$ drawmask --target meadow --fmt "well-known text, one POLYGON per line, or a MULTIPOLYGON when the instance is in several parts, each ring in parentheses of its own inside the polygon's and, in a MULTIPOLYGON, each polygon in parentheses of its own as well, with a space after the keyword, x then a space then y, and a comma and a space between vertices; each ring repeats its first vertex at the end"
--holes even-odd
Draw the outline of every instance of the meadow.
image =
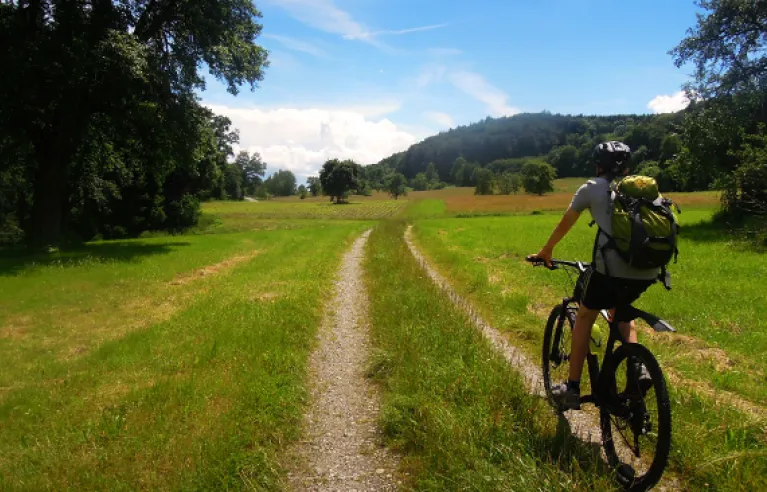
MULTIPOLYGON (((373 227, 364 260, 373 344, 368 372, 384 398, 379 420, 389 446, 402 455, 406 490, 553 490, 612 490, 614 486, 596 448, 577 441, 542 399, 526 394, 522 381, 420 269, 401 238, 407 224, 412 224, 416 243, 429 260, 482 315, 538 361, 545 317, 551 308, 571 287, 566 273, 531 268, 523 259, 542 245, 582 180, 558 180, 554 194, 476 197, 468 187, 412 193, 395 201, 380 193, 335 206, 325 197, 244 203, 206 202, 200 226, 181 236, 147 234, 136 240, 101 241, 43 256, 0 251, 0 490, 242 489, 281 490, 285 488, 284 450, 300 437, 300 422, 307 405, 306 365, 342 253, 363 230, 373 227)), ((637 305, 666 318, 679 333, 658 335, 643 326, 639 338, 657 355, 671 388, 674 438, 669 474, 682 489, 755 490, 767 488, 767 334, 761 281, 767 273, 763 253, 731 237, 709 221, 719 200, 715 193, 675 194, 684 211, 679 263, 672 266, 674 290, 652 287, 637 305)), ((558 257, 588 260, 594 231, 585 216, 555 253, 558 257)))
POLYGON ((212 235, 197 235, 95 243, 47 257, 11 256, 0 261, 0 361, 0 490, 46 490, 218 489, 231 488, 280 489, 282 481, 280 454, 284 443, 296 439, 305 405, 304 368, 323 311, 326 287, 333 277, 340 254, 369 223, 339 221, 318 227, 212 235))
MULTIPOLYGON (((764 488, 767 475, 767 435, 765 431, 767 351, 766 309, 758 282, 767 272, 763 254, 747 245, 730 240, 709 221, 714 207, 702 205, 707 196, 691 196, 683 214, 679 263, 671 267, 674 287, 671 293, 656 285, 636 305, 669 320, 680 332, 660 335, 644 327, 639 339, 655 352, 670 381, 674 419, 674 435, 671 469, 692 487, 739 488, 764 488)), ((506 331, 512 339, 538 361, 544 322, 552 306, 573 288, 566 273, 531 268, 523 258, 538 251, 559 219, 559 212, 539 213, 533 201, 528 202, 527 212, 495 217, 439 217, 439 209, 450 211, 450 196, 441 201, 435 195, 413 208, 414 233, 421 248, 444 275, 452 279, 456 289, 469 299, 493 325, 506 331)), ((590 219, 584 217, 554 253, 557 258, 589 260, 594 231, 586 225, 590 219)))

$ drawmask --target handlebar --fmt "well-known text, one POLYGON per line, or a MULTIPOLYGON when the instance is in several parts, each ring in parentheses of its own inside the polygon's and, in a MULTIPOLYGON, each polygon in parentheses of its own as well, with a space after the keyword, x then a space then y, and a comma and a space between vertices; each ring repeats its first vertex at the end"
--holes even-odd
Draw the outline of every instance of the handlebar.
POLYGON ((555 270, 562 266, 574 268, 582 272, 586 270, 586 266, 583 262, 577 261, 569 261, 565 260, 551 259, 551 266, 545 264, 544 259, 537 257, 527 257, 526 261, 531 263, 535 266, 544 266, 550 270, 555 270))

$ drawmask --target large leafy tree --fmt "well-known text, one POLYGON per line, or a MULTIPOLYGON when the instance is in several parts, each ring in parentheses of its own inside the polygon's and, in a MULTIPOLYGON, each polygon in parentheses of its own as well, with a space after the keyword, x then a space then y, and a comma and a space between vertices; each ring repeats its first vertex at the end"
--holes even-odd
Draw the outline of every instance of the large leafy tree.
POLYGON ((351 160, 347 160, 341 161, 337 159, 332 159, 325 162, 319 176, 323 192, 338 203, 344 202, 346 194, 350 191, 357 188, 361 167, 360 165, 351 160))
MULTIPOLYGON (((267 63, 267 52, 254 43, 261 30, 258 11, 250 0, 93 0, 89 1, 13 0, 0 4, 0 65, 4 70, 0 82, 0 121, 2 172, 10 168, 8 155, 21 160, 29 188, 27 219, 23 221, 29 241, 36 244, 57 243, 70 216, 69 202, 76 186, 101 179, 100 174, 117 170, 119 183, 129 182, 138 196, 167 198, 162 193, 178 193, 161 209, 156 209, 156 223, 168 211, 194 200, 189 181, 173 179, 172 175, 194 178, 199 172, 201 142, 210 128, 193 92, 205 86, 199 67, 203 64, 235 94, 245 82, 255 89, 267 63)), ((115 187, 105 186, 98 192, 116 198, 122 187, 113 180, 115 187)), ((124 194, 118 200, 130 203, 124 194)))
POLYGON ((256 194, 257 190, 263 183, 263 177, 266 171, 266 163, 263 162, 259 153, 255 152, 251 155, 246 151, 240 151, 235 159, 234 163, 241 175, 243 194, 252 196, 256 194))
POLYGON ((289 170, 283 170, 281 169, 276 172, 267 178, 264 184, 268 192, 275 196, 290 196, 296 194, 296 176, 289 170))
POLYGON ((766 88, 767 54, 767 3, 759 0, 700 0, 695 4, 707 12, 698 15, 696 26, 689 29, 686 36, 671 52, 678 67, 688 63, 693 63, 696 69, 694 82, 689 85, 689 89, 705 99, 754 91, 762 91, 766 88))
POLYGON ((691 62, 696 67, 695 78, 686 88, 690 97, 701 102, 694 105, 684 122, 682 136, 683 147, 669 167, 682 183, 682 189, 692 189, 714 185, 726 188, 723 197, 725 206, 731 210, 742 208, 752 211, 766 208, 755 203, 765 196, 752 190, 767 187, 764 173, 754 171, 763 139, 759 134, 760 125, 767 121, 767 2, 748 0, 701 0, 697 4, 705 11, 698 15, 697 24, 687 31, 687 35, 671 52, 678 67, 691 62))

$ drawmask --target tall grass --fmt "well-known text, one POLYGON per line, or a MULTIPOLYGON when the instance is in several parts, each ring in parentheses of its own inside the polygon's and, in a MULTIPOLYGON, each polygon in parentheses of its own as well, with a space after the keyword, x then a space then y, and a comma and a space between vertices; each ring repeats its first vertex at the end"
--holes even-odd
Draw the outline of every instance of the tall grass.
MULTIPOLYGON (((12 341, 2 338, 3 382, 0 391, 0 490, 275 489, 282 489, 280 454, 284 444, 297 438, 306 395, 304 384, 306 362, 322 312, 325 292, 337 267, 339 254, 360 231, 359 225, 339 224, 334 227, 218 236, 186 236, 157 255, 133 256, 112 261, 43 266, 19 265, 13 276, 4 278, 0 297, 5 306, 19 304, 18 312, 34 321, 12 341), (133 311, 102 308, 101 301, 121 297, 126 302, 159 295, 171 299, 187 295, 185 303, 162 319, 147 318, 132 326, 133 311), (56 326, 35 322, 37 312, 46 311, 46 301, 72 336, 60 337, 56 326), (68 350, 106 323, 117 333, 72 352, 68 350), (259 253, 224 268, 219 262, 245 250, 259 253), (34 295, 47 285, 45 303, 34 295), (48 338, 56 340, 56 350, 49 351, 48 338), (122 330, 121 321, 131 326, 122 330)), ((164 243, 158 240, 126 242, 135 249, 164 243)))
MULTIPOLYGON (((767 436, 764 432, 764 413, 743 411, 724 395, 719 399, 711 394, 725 390, 750 404, 752 408, 767 408, 767 387, 765 383, 767 342, 764 318, 767 314, 759 282, 767 273, 762 254, 745 249, 719 236, 710 241, 705 220, 711 212, 688 211, 682 215, 683 231, 679 264, 672 266, 674 289, 669 293, 659 286, 653 287, 637 302, 637 306, 662 316, 678 329, 680 333, 651 336, 647 331, 640 334, 640 342, 649 346, 659 359, 663 369, 681 376, 670 383, 674 424, 671 468, 678 472, 688 486, 755 490, 767 487, 767 436)), ((524 255, 538 251, 559 219, 558 215, 426 220, 415 222, 414 230, 418 243, 433 261, 495 326, 505 330, 534 357, 538 358, 545 317, 552 306, 572 289, 565 273, 532 268, 524 262, 524 255)), ((594 231, 580 223, 554 253, 557 258, 589 260, 594 231)))
POLYGON ((405 454, 404 467, 412 476, 408 486, 420 490, 569 490, 576 488, 605 491, 612 487, 608 471, 602 467, 597 450, 572 439, 567 433, 557 433, 555 417, 543 400, 527 395, 521 379, 431 282, 416 263, 402 241, 403 223, 387 222, 374 230, 369 242, 366 269, 371 302, 370 311, 375 353, 370 373, 383 387, 382 425, 390 444, 405 454))

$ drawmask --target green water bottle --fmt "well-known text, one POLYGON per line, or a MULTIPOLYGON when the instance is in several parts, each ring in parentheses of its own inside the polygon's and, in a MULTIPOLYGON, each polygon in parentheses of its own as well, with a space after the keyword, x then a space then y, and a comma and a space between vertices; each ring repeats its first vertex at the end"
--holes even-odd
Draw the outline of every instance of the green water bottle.
POLYGON ((591 353, 600 353, 603 349, 603 343, 604 341, 601 327, 595 323, 592 327, 590 341, 590 349, 591 353))

